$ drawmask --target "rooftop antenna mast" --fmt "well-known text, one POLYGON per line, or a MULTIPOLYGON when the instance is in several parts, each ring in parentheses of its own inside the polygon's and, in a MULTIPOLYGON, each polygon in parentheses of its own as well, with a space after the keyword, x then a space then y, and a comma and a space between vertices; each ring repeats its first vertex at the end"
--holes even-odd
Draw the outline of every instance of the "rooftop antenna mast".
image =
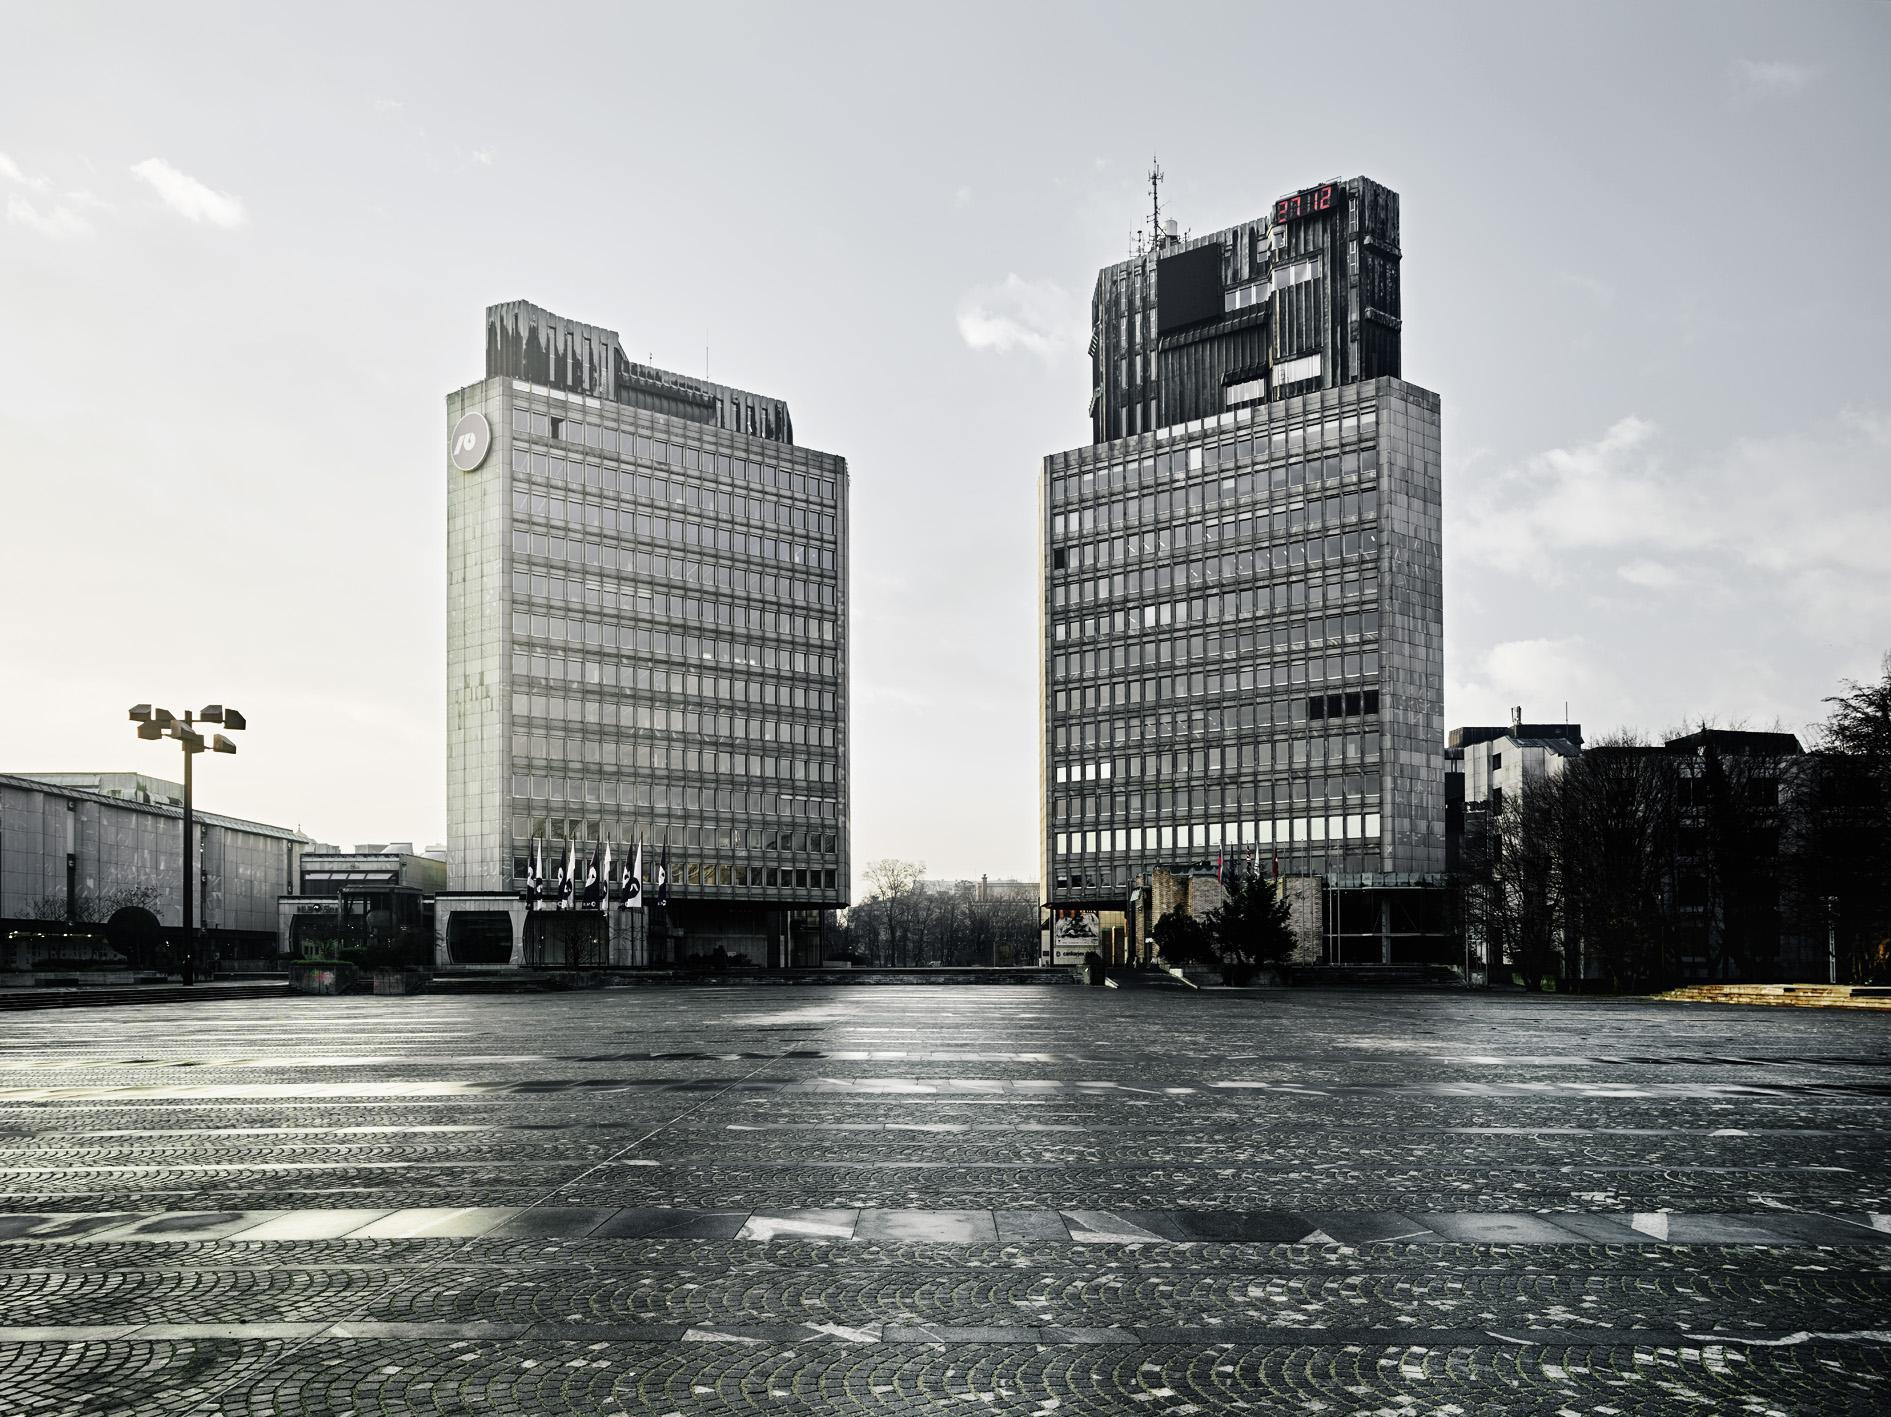
POLYGON ((1159 250, 1163 244, 1164 234, 1161 217, 1160 194, 1160 185, 1165 175, 1156 157, 1152 155, 1152 165, 1148 175, 1151 194, 1151 248, 1159 250))

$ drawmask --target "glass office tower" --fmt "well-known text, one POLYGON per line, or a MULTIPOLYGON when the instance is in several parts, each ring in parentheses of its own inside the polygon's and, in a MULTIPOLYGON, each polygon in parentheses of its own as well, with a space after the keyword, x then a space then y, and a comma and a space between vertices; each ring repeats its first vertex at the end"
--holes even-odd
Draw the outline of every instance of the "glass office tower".
MULTIPOLYGON (((1318 878, 1324 892, 1384 891, 1435 877, 1443 868, 1442 602, 1438 396, 1399 379, 1398 196, 1364 179, 1328 182, 1277 201, 1269 217, 1198 238, 1158 234, 1147 252, 1100 273, 1093 309, 1093 444, 1047 457, 1042 467, 1042 852, 1048 904, 1069 910, 1117 908, 1157 870, 1214 869, 1236 856, 1272 873, 1318 878)), ((1378 898, 1334 928, 1331 958, 1400 958, 1391 910, 1378 898)))
POLYGON ((724 950, 764 965, 818 962, 820 915, 848 901, 847 468, 843 458, 797 446, 783 401, 628 361, 615 334, 516 301, 487 310, 486 378, 448 396, 448 847, 453 892, 522 890, 535 840, 547 861, 588 863, 603 843, 620 864, 641 840, 650 899, 667 849, 670 901, 667 959, 724 950))

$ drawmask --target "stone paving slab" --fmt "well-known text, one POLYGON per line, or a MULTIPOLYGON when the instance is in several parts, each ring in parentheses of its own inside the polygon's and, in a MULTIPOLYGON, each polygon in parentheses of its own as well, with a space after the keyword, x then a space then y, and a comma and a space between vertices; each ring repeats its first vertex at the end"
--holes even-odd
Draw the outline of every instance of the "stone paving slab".
POLYGON ((1691 1011, 1616 1000, 886 987, 874 991, 628 990, 595 995, 236 1001, 114 1011, 109 1031, 70 1013, 18 1015, 0 1041, 0 1417, 17 1414, 675 1413, 1099 1412, 1884 1412, 1891 1404, 1891 1022, 1857 1013, 1691 1011))

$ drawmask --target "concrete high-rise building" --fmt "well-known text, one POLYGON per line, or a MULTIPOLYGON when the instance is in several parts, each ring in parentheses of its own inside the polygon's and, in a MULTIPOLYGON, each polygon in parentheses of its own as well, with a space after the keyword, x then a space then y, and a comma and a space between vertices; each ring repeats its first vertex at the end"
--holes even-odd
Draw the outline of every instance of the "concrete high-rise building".
POLYGON ((1423 952, 1434 929, 1416 903, 1444 866, 1440 406, 1438 396, 1401 380, 1398 194, 1359 177, 1323 183, 1277 200, 1268 216, 1199 237, 1157 227, 1143 253, 1100 271, 1093 302, 1092 444, 1045 458, 1042 470, 1042 877, 1051 906, 1089 911, 1117 907, 1155 871, 1240 857, 1282 874, 1318 877, 1327 893, 1325 958, 1397 960, 1423 952))
POLYGON ((485 378, 448 396, 448 892, 441 897, 440 949, 449 959, 531 961, 537 936, 554 958, 557 935, 506 902, 523 887, 535 841, 549 864, 573 858, 581 871, 605 843, 619 865, 641 839, 649 903, 668 847, 668 939, 645 942, 638 911, 613 916, 611 954, 619 963, 660 962, 723 949, 764 965, 817 961, 821 914, 848 902, 847 467, 843 458, 797 446, 783 400, 631 362, 614 333, 514 301, 487 310, 485 378))

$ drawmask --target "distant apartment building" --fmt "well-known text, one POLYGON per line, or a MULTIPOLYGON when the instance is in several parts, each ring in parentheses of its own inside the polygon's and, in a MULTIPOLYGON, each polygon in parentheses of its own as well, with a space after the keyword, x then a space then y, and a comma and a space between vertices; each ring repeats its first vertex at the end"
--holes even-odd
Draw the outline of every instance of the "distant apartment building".
POLYGON ((927 878, 919 882, 918 889, 933 894, 948 895, 979 903, 998 901, 1026 901, 1035 903, 1041 899, 1041 885, 1035 881, 1007 879, 994 880, 985 875, 976 880, 927 878))
POLYGON ((1580 755, 1583 741, 1581 725, 1563 723, 1524 723, 1520 707, 1506 726, 1463 726, 1449 732, 1444 753, 1447 869, 1458 869, 1466 830, 1482 830, 1482 819, 1502 810, 1503 802, 1518 800, 1526 784, 1557 776, 1566 764, 1580 755))
POLYGON ((1099 272, 1092 307, 1091 444, 1046 457, 1040 483, 1042 870, 1047 905, 1076 912, 1120 909, 1155 870, 1187 870, 1238 853, 1279 874, 1317 877, 1329 894, 1327 958, 1383 962, 1423 954, 1437 931, 1408 891, 1429 892, 1444 868, 1440 399, 1402 379, 1399 196, 1365 177, 1317 184, 1279 199, 1265 216, 1198 237, 1158 230, 1148 250, 1099 272))

